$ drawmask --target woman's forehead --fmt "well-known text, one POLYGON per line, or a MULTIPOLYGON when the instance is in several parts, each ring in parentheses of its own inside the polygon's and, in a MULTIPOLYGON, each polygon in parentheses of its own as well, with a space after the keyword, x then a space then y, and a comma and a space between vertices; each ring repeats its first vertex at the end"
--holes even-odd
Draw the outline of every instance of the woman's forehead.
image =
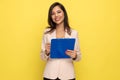
POLYGON ((58 10, 62 10, 59 6, 55 6, 52 10, 53 12, 58 10))

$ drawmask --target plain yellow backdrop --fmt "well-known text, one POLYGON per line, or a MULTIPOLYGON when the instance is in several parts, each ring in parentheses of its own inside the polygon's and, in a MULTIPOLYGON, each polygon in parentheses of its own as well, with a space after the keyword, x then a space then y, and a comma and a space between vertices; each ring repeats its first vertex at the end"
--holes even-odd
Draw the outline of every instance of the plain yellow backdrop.
POLYGON ((82 47, 80 47, 82 54, 82 60, 79 62, 74 62, 75 66, 76 76, 77 80, 120 80, 120 46, 120 5, 119 7, 120 1, 118 0, 0 0, 0 80, 42 80, 42 76, 45 65, 46 62, 42 61, 40 57, 41 43, 43 31, 48 24, 47 23, 47 18, 49 6, 54 2, 57 1, 61 2, 65 7, 68 13, 69 19, 69 20, 71 27, 79 32, 80 46, 82 47))

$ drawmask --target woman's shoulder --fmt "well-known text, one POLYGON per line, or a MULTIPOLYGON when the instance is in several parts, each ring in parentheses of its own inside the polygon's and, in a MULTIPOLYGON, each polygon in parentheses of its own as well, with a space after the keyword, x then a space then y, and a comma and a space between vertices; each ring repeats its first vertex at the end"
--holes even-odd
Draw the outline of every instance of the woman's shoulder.
POLYGON ((79 32, 77 30, 73 29, 71 29, 71 31, 72 33, 77 34, 79 32))
POLYGON ((71 29, 71 36, 74 37, 78 36, 78 31, 73 29, 71 29))
POLYGON ((51 29, 49 28, 45 28, 44 31, 45 34, 47 32, 51 29))

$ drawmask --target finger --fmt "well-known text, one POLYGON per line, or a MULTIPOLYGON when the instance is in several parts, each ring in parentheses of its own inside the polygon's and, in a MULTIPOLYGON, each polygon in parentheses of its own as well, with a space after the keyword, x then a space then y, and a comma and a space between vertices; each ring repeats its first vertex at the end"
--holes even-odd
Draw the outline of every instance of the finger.
POLYGON ((71 52, 73 50, 68 50, 66 51, 71 52))
POLYGON ((71 54, 71 52, 67 51, 65 53, 70 56, 71 54))
POLYGON ((77 52, 75 49, 74 52, 77 52))
POLYGON ((71 54, 67 53, 65 53, 69 56, 71 56, 71 54))
POLYGON ((48 45, 50 45, 50 43, 45 43, 48 45))
POLYGON ((47 46, 46 44, 45 49, 50 49, 50 46, 47 46))
POLYGON ((50 43, 46 43, 46 46, 50 46, 50 43))

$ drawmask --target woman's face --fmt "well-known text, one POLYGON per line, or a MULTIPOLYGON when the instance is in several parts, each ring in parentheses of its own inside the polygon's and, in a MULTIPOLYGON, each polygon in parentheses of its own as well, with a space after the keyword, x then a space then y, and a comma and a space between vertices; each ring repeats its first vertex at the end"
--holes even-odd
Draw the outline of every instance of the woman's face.
POLYGON ((62 9, 58 6, 55 6, 52 11, 52 12, 51 16, 54 23, 59 24, 63 23, 64 19, 64 13, 62 9))

